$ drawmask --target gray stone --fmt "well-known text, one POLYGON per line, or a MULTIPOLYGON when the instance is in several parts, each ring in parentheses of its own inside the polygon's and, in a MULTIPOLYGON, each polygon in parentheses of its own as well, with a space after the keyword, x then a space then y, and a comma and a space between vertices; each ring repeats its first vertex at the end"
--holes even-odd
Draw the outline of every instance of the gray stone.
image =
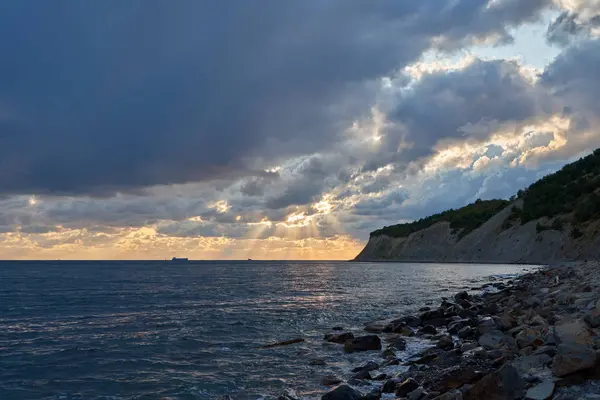
POLYGON ((347 353, 368 351, 371 350, 381 350, 381 341, 379 337, 375 335, 368 335, 366 336, 358 337, 347 341, 344 345, 344 351, 347 353))
POLYGON ((545 400, 551 398, 554 391, 555 385, 552 380, 546 380, 541 383, 529 389, 526 394, 525 398, 531 400, 545 400))
POLYGON ((363 365, 352 369, 352 373, 353 372, 367 371, 367 372, 376 370, 379 368, 379 364, 374 361, 369 361, 363 365))
POLYGON ((545 354, 551 357, 554 357, 556 353, 556 346, 542 346, 533 352, 533 355, 544 354, 545 354))
POLYGON ((470 326, 466 326, 459 331, 458 330, 457 336, 462 339, 468 338, 474 335, 475 332, 474 331, 470 326))
POLYGON ((368 324, 364 327, 364 330, 368 332, 375 333, 379 333, 383 332, 388 324, 386 323, 388 322, 380 321, 376 321, 368 324))
POLYGON ((406 341, 403 337, 399 336, 395 336, 388 339, 388 348, 391 348, 402 351, 406 349, 406 341))
POLYGON ((458 390, 453 390, 434 398, 434 400, 462 400, 463 398, 462 392, 458 390))
POLYGON ((490 317, 483 317, 478 323, 478 329, 481 334, 483 334, 497 329, 496 324, 492 318, 490 317))
POLYGON ((584 319, 592 328, 596 328, 600 326, 600 309, 594 308, 596 309, 591 310, 590 313, 585 316, 584 319))
POLYGON ((388 379, 383 385, 381 389, 382 393, 392 393, 395 391, 396 387, 400 382, 401 384, 401 380, 397 379, 388 379))
POLYGON ((442 336, 439 340, 436 345, 437 348, 442 349, 450 349, 454 347, 454 343, 451 336, 445 335, 447 336, 442 336))
POLYGON ((408 394, 407 398, 409 399, 407 400, 419 400, 426 396, 427 392, 426 394, 424 387, 420 387, 416 389, 408 394))
POLYGON ((506 335, 502 332, 497 330, 493 330, 483 334, 479 339, 478 342, 480 345, 489 350, 498 349, 505 346, 506 340, 506 335))
POLYGON ((321 400, 361 400, 362 394, 348 385, 343 384, 329 390, 328 392, 321 397, 321 400))
POLYGON ((560 377, 579 371, 594 367, 596 363, 596 353, 594 350, 582 345, 572 344, 562 344, 558 346, 556 357, 554 357, 554 363, 552 371, 556 376, 560 377))
POLYGON ((396 396, 400 397, 404 397, 406 396, 411 392, 415 390, 420 386, 414 379, 410 378, 408 378, 408 379, 401 383, 396 386, 396 390, 395 392, 396 396))
POLYGON ((582 320, 576 320, 574 321, 566 322, 561 324, 555 325, 555 335, 559 343, 570 344, 575 344, 589 346, 593 344, 592 336, 586 323, 582 320))
POLYGON ((541 354, 537 355, 532 355, 521 357, 513 362, 512 365, 522 374, 531 374, 537 371, 543 370, 552 362, 552 358, 545 354, 541 354))
POLYGON ((332 386, 340 384, 343 381, 340 378, 332 375, 325 375, 320 378, 320 384, 324 386, 332 386))
POLYGON ((343 344, 347 341, 354 338, 354 335, 350 332, 344 332, 342 333, 331 333, 327 334, 324 336, 324 340, 328 342, 343 344))
POLYGON ((519 348, 524 348, 530 346, 535 347, 539 347, 545 343, 541 337, 541 333, 540 329, 527 327, 522 330, 517 334, 515 338, 519 348))
POLYGON ((525 384, 521 378, 516 368, 506 365, 496 371, 486 376, 467 389, 463 395, 463 400, 510 400, 517 399, 523 396, 525 384))
POLYGON ((426 325, 428 326, 425 326, 419 330, 419 333, 424 334, 429 334, 433 335, 437 334, 437 330, 434 326, 430 325, 426 325))

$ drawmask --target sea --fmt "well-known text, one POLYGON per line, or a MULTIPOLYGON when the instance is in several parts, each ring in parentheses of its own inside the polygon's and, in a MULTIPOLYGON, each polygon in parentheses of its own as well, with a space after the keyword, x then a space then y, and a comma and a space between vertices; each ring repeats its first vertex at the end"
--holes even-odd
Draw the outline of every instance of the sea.
MULTIPOLYGON (((379 360, 377 352, 343 354, 342 345, 323 343, 323 335, 337 326, 360 333, 365 323, 410 314, 425 306, 436 307, 442 298, 463 290, 478 292, 482 285, 507 280, 540 267, 525 265, 505 265, 459 264, 247 261, 195 262, 144 261, 134 262, 90 262, 72 261, 18 262, 2 261, 0 265, 0 400, 25 400, 214 399, 227 394, 238 400, 274 399, 285 390, 293 389, 302 398, 315 399, 327 389, 319 384, 322 376, 333 375, 348 379, 352 367, 372 359, 379 360), (302 343, 264 349, 264 345, 298 338, 305 339, 302 343), (325 365, 312 365, 316 359, 324 361, 325 365)), ((417 338, 409 338, 406 351, 398 356, 405 359, 432 344, 417 338)))

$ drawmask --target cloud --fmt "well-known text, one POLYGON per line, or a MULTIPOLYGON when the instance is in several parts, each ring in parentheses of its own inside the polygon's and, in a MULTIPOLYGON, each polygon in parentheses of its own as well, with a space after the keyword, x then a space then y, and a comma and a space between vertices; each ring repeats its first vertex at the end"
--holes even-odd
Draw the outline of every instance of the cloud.
POLYGON ((369 84, 415 60, 428 48, 452 49, 481 40, 508 41, 510 27, 536 18, 550 1, 513 1, 461 0, 440 8, 438 0, 411 2, 386 1, 371 3, 355 0, 284 2, 267 0, 258 5, 240 0, 226 3, 183 1, 175 5, 155 0, 125 2, 110 0, 92 4, 73 0, 54 5, 41 0, 27 5, 18 2, 5 6, 0 14, 0 107, 0 192, 7 194, 32 193, 38 194, 110 196, 117 192, 137 192, 151 186, 262 175, 264 165, 283 158, 330 148, 356 117, 368 111, 375 98, 369 84))

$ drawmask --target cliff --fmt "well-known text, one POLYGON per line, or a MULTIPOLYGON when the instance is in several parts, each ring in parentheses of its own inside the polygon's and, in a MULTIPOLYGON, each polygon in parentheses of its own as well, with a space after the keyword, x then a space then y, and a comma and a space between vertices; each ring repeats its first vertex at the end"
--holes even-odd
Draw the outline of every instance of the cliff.
POLYGON ((412 223, 389 226, 371 233, 370 241, 354 261, 469 262, 510 263, 549 263, 600 258, 600 150, 593 154, 565 167, 561 171, 543 178, 520 193, 518 198, 503 203, 499 200, 480 201, 458 210, 451 210, 412 223))

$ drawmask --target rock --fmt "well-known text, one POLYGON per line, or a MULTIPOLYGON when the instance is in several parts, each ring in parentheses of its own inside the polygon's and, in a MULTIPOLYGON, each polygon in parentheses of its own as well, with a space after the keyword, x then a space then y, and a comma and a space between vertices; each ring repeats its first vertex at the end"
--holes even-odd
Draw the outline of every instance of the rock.
POLYGON ((299 397, 295 390, 291 389, 285 389, 283 393, 279 396, 278 396, 277 400, 299 400, 299 397))
POLYGON ((426 390, 422 387, 420 387, 416 389, 408 394, 407 399, 410 400, 420 400, 426 396, 428 394, 424 391, 426 390))
POLYGON ((519 348, 524 348, 530 346, 534 347, 538 347, 544 344, 544 342, 541 337, 541 333, 539 329, 527 327, 520 331, 515 338, 519 348))
POLYGON ((585 322, 593 328, 596 328, 600 326, 600 309, 596 308, 594 308, 584 318, 585 322))
POLYGON ((434 400, 463 400, 463 396, 461 391, 457 390, 453 390, 434 398, 434 400))
POLYGON ((437 330, 434 326, 430 325, 427 325, 420 329, 419 332, 421 334, 428 334, 433 335, 437 334, 437 330))
POLYGON ((444 392, 450 390, 459 388, 466 384, 471 384, 482 378, 482 373, 469 366, 465 367, 458 365, 439 372, 428 388, 435 391, 444 392))
POLYGON ((379 337, 375 335, 368 335, 355 338, 347 341, 344 345, 344 351, 347 353, 368 351, 371 350, 381 350, 381 341, 379 337))
POLYGON ((557 353, 554 359, 554 363, 552 371, 556 376, 560 377, 579 371, 594 367, 596 363, 596 353, 594 350, 582 345, 572 344, 560 344, 557 349, 557 353))
POLYGON ((395 349, 391 348, 386 348, 388 349, 383 350, 381 354, 381 357, 385 359, 389 358, 390 357, 395 357, 395 349))
POLYGON ((406 316, 408 317, 404 317, 403 319, 407 326, 415 328, 421 325, 421 318, 414 316, 406 316))
POLYGON ((394 333, 396 333, 400 334, 404 336, 411 337, 415 335, 415 331, 411 327, 407 326, 402 326, 394 329, 393 330, 394 333))
POLYGON ((533 352, 533 355, 544 354, 545 354, 551 357, 554 357, 556 353, 556 347, 554 346, 542 346, 533 352))
POLYGON ((322 366, 326 364, 325 360, 320 358, 316 358, 309 361, 309 365, 314 366, 322 366))
POLYGON ((456 334, 462 329, 465 327, 470 325, 469 320, 467 319, 459 319, 448 324, 448 332, 451 334, 456 334))
POLYGON ((361 398, 361 400, 380 400, 381 398, 381 394, 378 392, 371 392, 361 398))
POLYGON ((437 348, 442 349, 449 349, 454 348, 454 343, 451 336, 445 335, 447 336, 442 336, 439 340, 436 345, 437 348))
POLYGON ((506 312, 500 316, 498 320, 498 322, 499 328, 505 331, 509 330, 517 326, 517 321, 515 317, 513 317, 510 313, 506 312))
POLYGON ((527 374, 531 374, 544 369, 552 362, 552 358, 544 353, 539 355, 533 355, 521 357, 513 362, 512 366, 516 368, 522 375, 527 374))
POLYGON ((382 394, 383 393, 392 393, 395 391, 396 387, 401 381, 398 379, 388 379, 383 385, 381 389, 382 394))
POLYGON ((399 336, 394 336, 396 337, 389 338, 388 341, 388 348, 392 348, 400 351, 404 351, 406 348, 406 341, 403 337, 399 336))
POLYGON ((545 400, 551 398, 554 391, 555 385, 552 380, 546 380, 541 383, 529 389, 526 394, 525 398, 531 400, 545 400))
POLYGON ((496 330, 492 330, 483 334, 479 339, 478 342, 480 345, 489 350, 498 349, 505 346, 509 338, 500 331, 496 330))
POLYGON ((475 333, 473 329, 469 326, 466 326, 459 331, 458 330, 457 336, 462 339, 465 339, 474 336, 475 333))
POLYGON ((463 395, 463 400, 510 400, 517 399, 523 396, 524 392, 524 383, 516 369, 508 364, 496 371, 486 376, 465 391, 463 395))
POLYGON ((369 371, 361 370, 360 370, 352 376, 352 379, 365 380, 370 380, 372 379, 371 375, 369 371))
POLYGON ((338 386, 331 389, 325 394, 321 398, 321 400, 361 400, 362 394, 348 385, 343 384, 338 386))
POLYGON ((543 317, 539 315, 535 315, 530 321, 530 324, 534 326, 547 326, 548 324, 548 323, 543 317))
POLYGON ((432 310, 430 309, 432 308, 426 306, 421 308, 420 307, 419 312, 424 312, 432 310))
POLYGON ((454 297, 455 301, 466 300, 468 300, 472 297, 465 291, 464 291, 457 293, 454 297))
POLYGON ((467 352, 475 349, 479 347, 478 343, 474 342, 465 342, 467 343, 462 343, 460 347, 461 352, 467 352))
POLYGON ((529 307, 532 308, 534 308, 542 304, 541 300, 537 297, 535 296, 533 296, 529 298, 524 300, 524 304, 529 307))
POLYGON ((396 386, 396 390, 395 392, 396 396, 400 397, 404 397, 406 396, 411 392, 415 390, 420 386, 414 379, 410 378, 408 378, 408 379, 401 383, 396 386))
POLYGON ((378 381, 382 381, 387 379, 390 377, 387 374, 383 373, 381 373, 372 378, 372 380, 378 381))
POLYGON ((340 384, 343 380, 333 375, 325 375, 320 378, 320 384, 324 386, 332 386, 340 384))
POLYGON ((333 331, 343 331, 344 329, 344 328, 340 326, 336 326, 330 329, 333 331))
POLYGON ((586 323, 582 320, 576 320, 574 321, 566 322, 555 326, 555 335, 559 343, 570 344, 577 344, 587 346, 591 346, 593 342, 592 336, 586 323))
POLYGON ((359 367, 352 369, 352 372, 368 371, 367 372, 376 370, 379 368, 379 364, 373 361, 368 361, 367 363, 359 367))
POLYGON ((324 336, 324 340, 328 342, 343 344, 347 341, 351 339, 354 339, 354 335, 350 332, 345 332, 341 333, 331 333, 327 334, 324 336))
POLYGON ((264 349, 276 347, 285 346, 293 344, 300 343, 305 341, 305 339, 301 338, 298 338, 290 340, 264 345, 259 348, 264 349))
POLYGON ((365 331, 373 333, 380 333, 384 332, 385 329, 388 324, 386 322, 382 321, 376 321, 366 325, 364 328, 365 331))
MULTIPOLYGON (((233 398, 229 395, 223 395, 225 396, 220 396, 215 400, 233 400, 233 398)), ((284 400, 286 400, 285 398, 284 400)))
POLYGON ((483 334, 497 329, 496 325, 494 321, 491 317, 486 317, 479 320, 478 325, 478 329, 481 334, 483 334))

